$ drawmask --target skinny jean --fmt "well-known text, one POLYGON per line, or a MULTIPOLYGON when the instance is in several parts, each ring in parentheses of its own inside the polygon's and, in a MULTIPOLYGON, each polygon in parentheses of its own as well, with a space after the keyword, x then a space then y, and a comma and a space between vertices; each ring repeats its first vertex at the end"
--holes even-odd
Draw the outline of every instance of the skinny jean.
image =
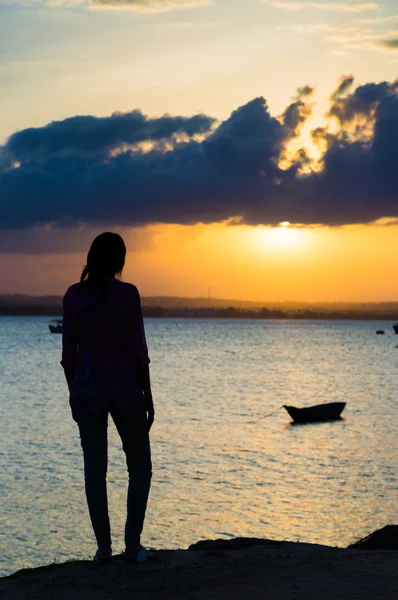
MULTIPOLYGON (((127 516, 125 528, 125 541, 126 547, 139 545, 144 521, 151 480, 152 472, 150 445, 146 411, 144 402, 133 402, 126 410, 112 409, 110 413, 121 439, 126 458, 129 480, 127 498, 127 516)), ((108 442, 107 437, 108 413, 96 415, 92 414, 75 415, 79 430, 84 459, 85 488, 89 512, 92 525, 99 549, 111 547, 111 533, 108 509, 107 488, 106 481, 108 458, 108 442)))

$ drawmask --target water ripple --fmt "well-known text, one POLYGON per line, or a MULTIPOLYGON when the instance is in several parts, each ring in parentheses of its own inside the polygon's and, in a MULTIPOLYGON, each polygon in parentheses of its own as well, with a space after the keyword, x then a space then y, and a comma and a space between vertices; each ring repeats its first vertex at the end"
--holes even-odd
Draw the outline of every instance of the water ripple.
MULTIPOLYGON (((152 362, 152 382, 158 417, 152 435, 154 474, 143 542, 154 547, 184 547, 203 537, 262 536, 343 545, 397 518, 398 478, 396 459, 398 448, 398 355, 394 335, 375 336, 379 323, 151 320, 145 323, 152 362), (341 422, 293 427, 281 404, 305 405, 330 401, 349 402, 341 422)), ((0 515, 1 519, 2 573, 53 561, 91 556, 95 549, 84 497, 82 458, 76 425, 70 417, 65 384, 59 364, 61 337, 48 334, 46 318, 0 317, 0 379, 2 411, 0 450, 2 468, 0 515)), ((115 549, 122 550, 127 474, 121 444, 112 423, 109 428, 109 500, 115 549)))

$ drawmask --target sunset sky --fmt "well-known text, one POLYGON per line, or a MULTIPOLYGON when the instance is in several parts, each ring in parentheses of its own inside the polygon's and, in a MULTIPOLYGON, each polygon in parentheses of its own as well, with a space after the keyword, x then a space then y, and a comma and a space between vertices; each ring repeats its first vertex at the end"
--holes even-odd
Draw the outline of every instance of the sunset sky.
POLYGON ((0 0, 0 293, 62 294, 78 278, 92 237, 104 230, 118 230, 125 238, 129 253, 123 278, 138 285, 142 295, 207 296, 209 286, 213 297, 268 301, 398 301, 398 0, 365 2, 310 0, 0 0))

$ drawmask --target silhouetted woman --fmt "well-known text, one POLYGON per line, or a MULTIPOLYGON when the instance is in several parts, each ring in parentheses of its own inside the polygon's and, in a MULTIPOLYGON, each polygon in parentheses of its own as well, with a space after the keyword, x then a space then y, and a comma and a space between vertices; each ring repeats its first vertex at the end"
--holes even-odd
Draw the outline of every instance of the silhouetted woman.
POLYGON ((111 558, 111 536, 108 509, 106 484, 107 462, 107 421, 110 413, 121 438, 126 457, 129 479, 125 533, 125 559, 132 562, 146 560, 147 554, 140 542, 152 474, 149 435, 154 418, 154 413, 149 374, 149 362, 139 293, 134 285, 122 282, 115 277, 121 275, 125 261, 126 249, 123 240, 117 233, 105 232, 96 237, 90 248, 80 281, 69 288, 64 296, 62 364, 70 392, 70 404, 73 417, 78 424, 83 452, 86 496, 91 520, 98 546, 94 560, 105 562, 111 558))

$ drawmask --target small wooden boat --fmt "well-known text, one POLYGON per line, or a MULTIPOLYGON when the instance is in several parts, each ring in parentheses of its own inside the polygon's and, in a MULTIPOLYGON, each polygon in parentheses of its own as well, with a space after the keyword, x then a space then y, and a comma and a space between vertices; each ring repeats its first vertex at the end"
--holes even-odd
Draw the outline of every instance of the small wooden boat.
POLYGON ((62 328, 62 319, 54 319, 49 325, 49 329, 51 333, 57 333, 61 334, 63 329, 62 328))
POLYGON ((297 408, 293 406, 288 406, 284 405, 284 407, 291 417, 294 422, 301 423, 332 420, 334 419, 338 419, 346 405, 346 402, 335 402, 331 403, 326 403, 303 408, 297 408))
POLYGON ((380 335, 384 335, 385 333, 385 331, 383 330, 378 330, 377 329, 376 334, 380 335))

